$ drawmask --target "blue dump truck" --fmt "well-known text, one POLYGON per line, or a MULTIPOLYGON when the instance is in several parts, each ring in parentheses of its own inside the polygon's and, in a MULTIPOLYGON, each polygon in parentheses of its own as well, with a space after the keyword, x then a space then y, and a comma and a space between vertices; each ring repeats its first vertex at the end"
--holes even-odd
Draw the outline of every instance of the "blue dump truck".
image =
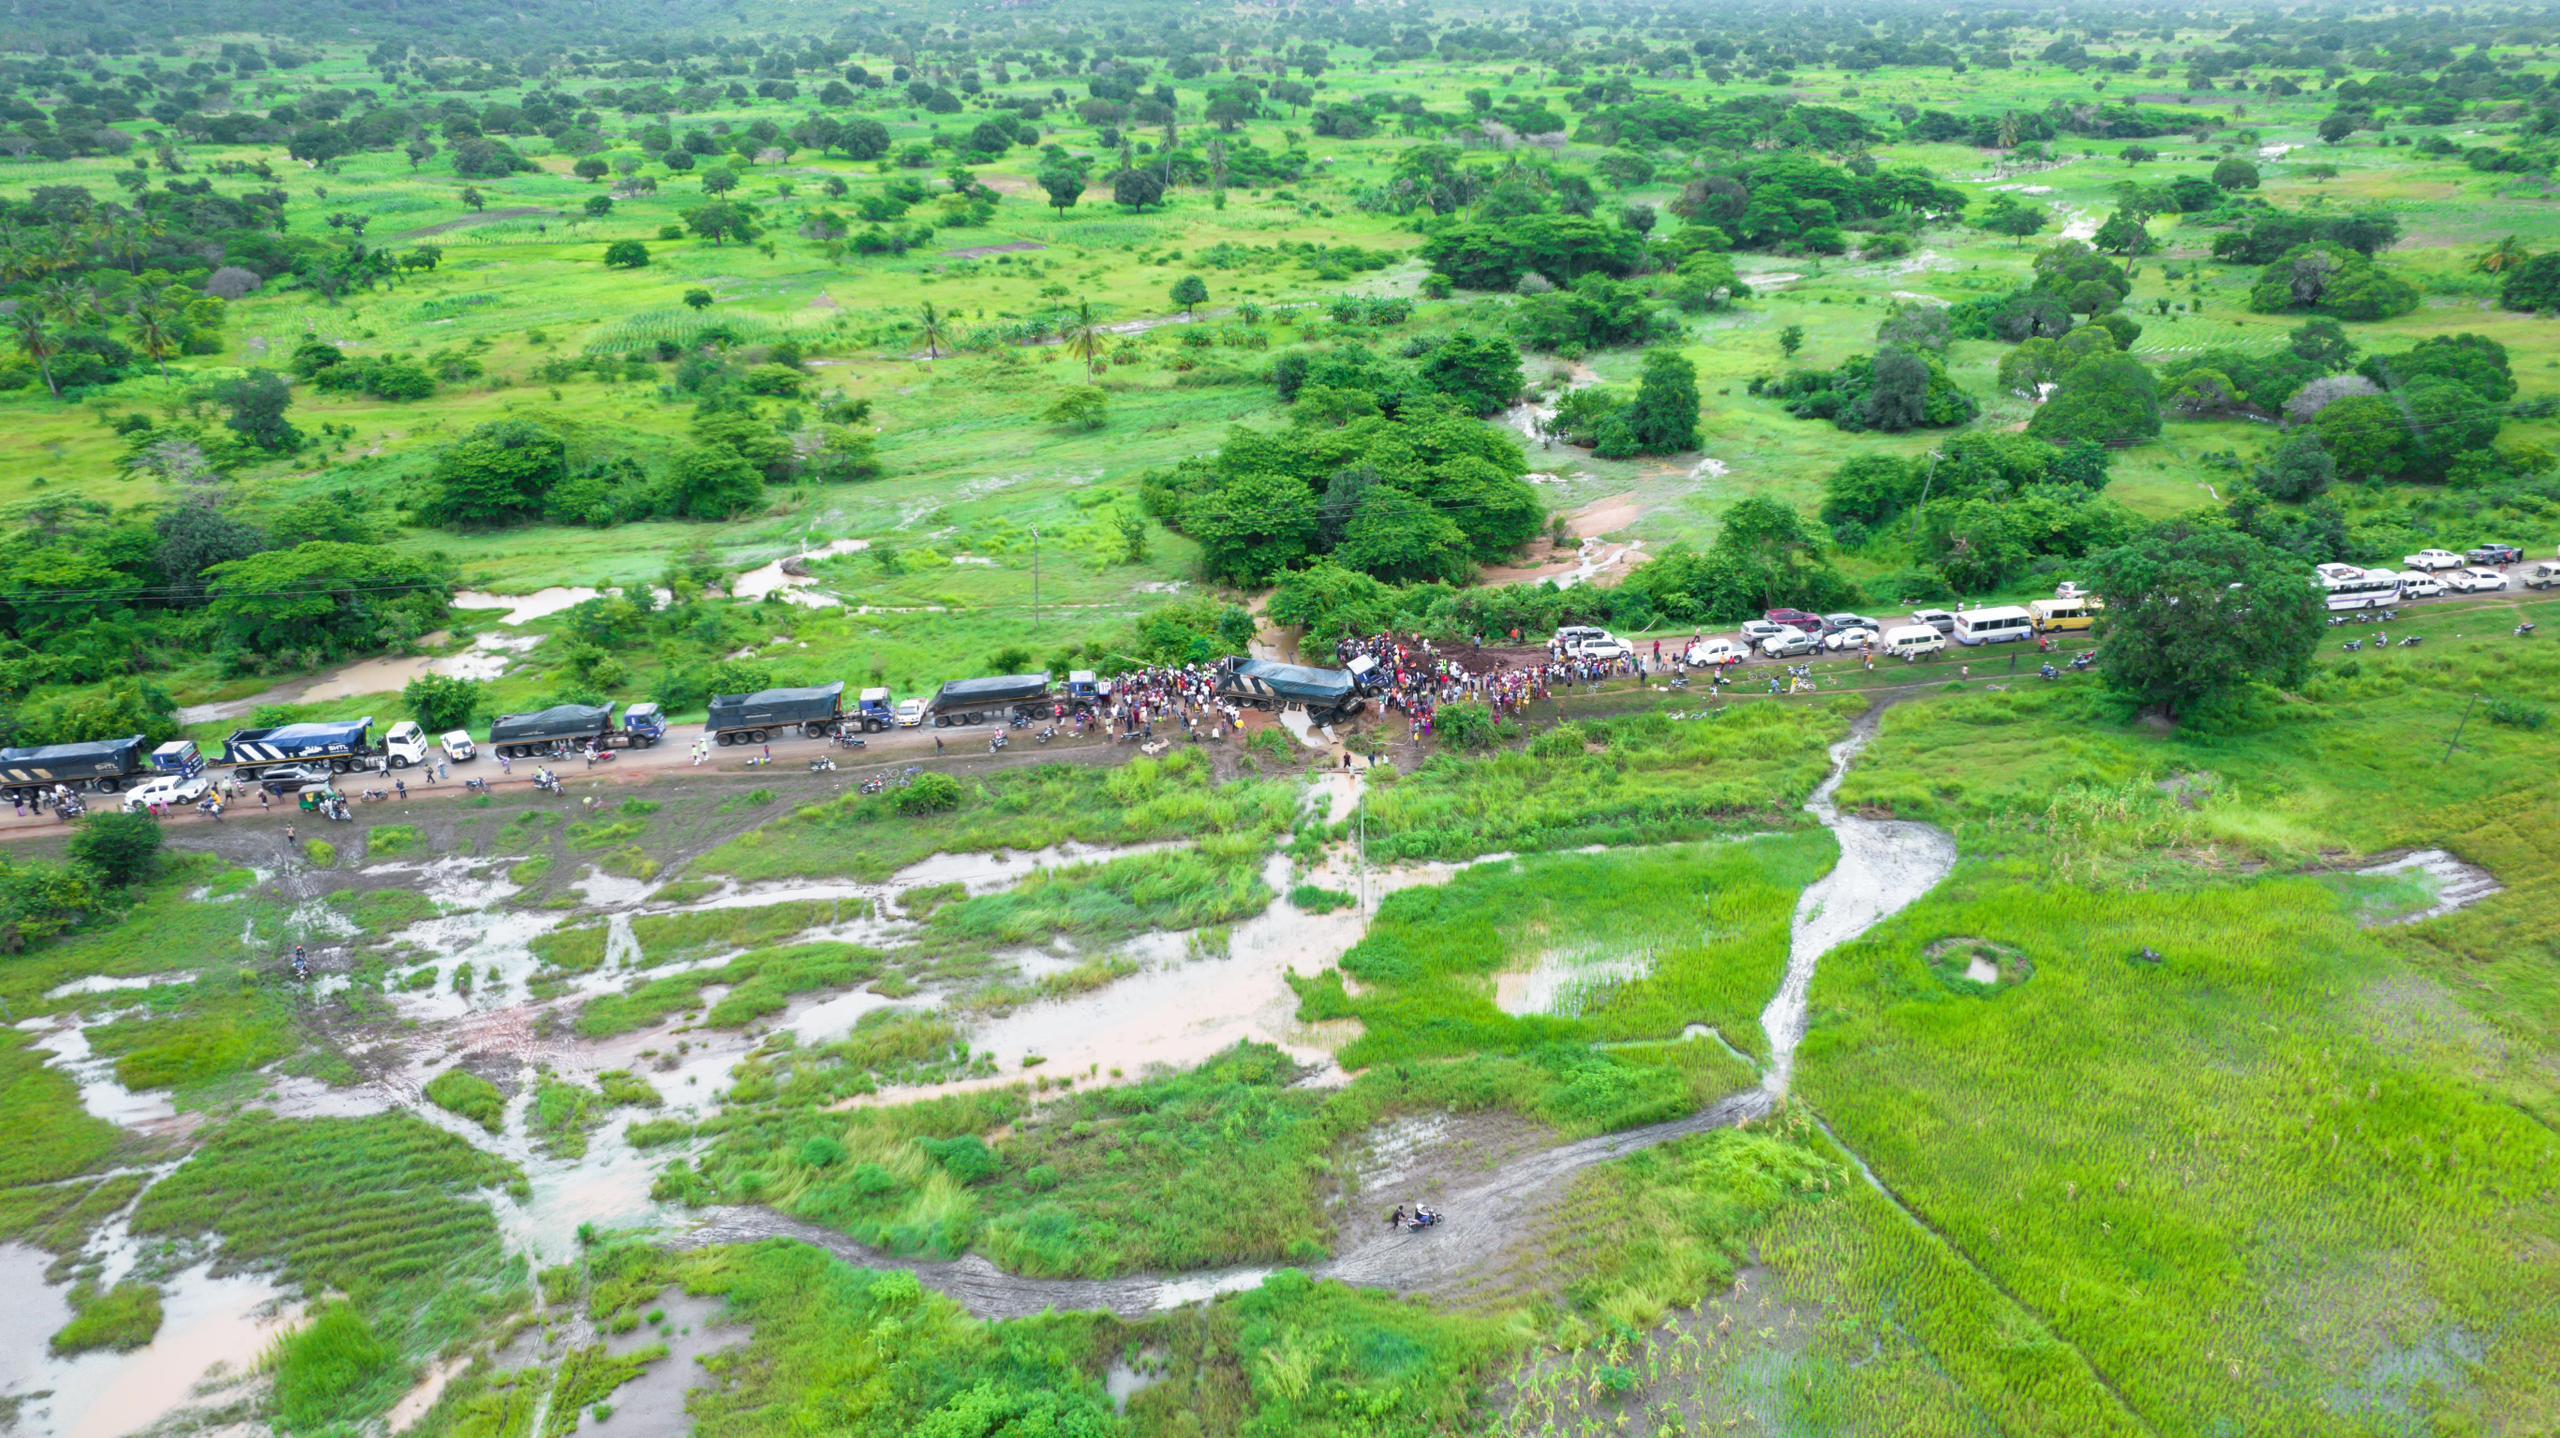
POLYGON ((1228 702, 1269 711, 1303 707, 1317 724, 1329 724, 1356 714, 1364 707, 1356 677, 1349 670, 1318 668, 1250 658, 1229 658, 1217 667, 1214 694, 1228 702))
POLYGON ((890 691, 883 686, 863 689, 858 696, 856 711, 848 719, 864 733, 888 731, 896 727, 895 705, 890 691))
POLYGON ((633 704, 616 723, 614 704, 599 705, 565 704, 534 712, 501 716, 490 725, 489 746, 499 755, 510 759, 531 757, 558 749, 569 753, 591 746, 601 749, 653 747, 666 736, 667 727, 660 707, 653 703, 633 704))
POLYGON ((59 787, 109 793, 153 772, 146 760, 146 736, 135 735, 120 739, 0 750, 0 792, 14 802, 59 787))
POLYGON ((371 766, 378 757, 387 768, 405 768, 424 761, 427 756, 426 740, 416 724, 405 722, 394 726, 378 751, 371 741, 371 716, 351 720, 310 722, 236 731, 224 741, 223 762, 235 768, 240 778, 253 781, 266 777, 268 769, 289 766, 321 766, 340 774, 371 766))
POLYGON ((760 744, 795 731, 806 737, 825 737, 836 733, 845 720, 843 701, 845 685, 840 681, 820 687, 772 689, 746 695, 716 696, 710 700, 706 728, 719 745, 760 744))
POLYGON ((998 676, 945 683, 927 703, 926 710, 935 728, 986 722, 1002 723, 1008 716, 1028 719, 1046 716, 1053 699, 1048 672, 1033 674, 998 676))

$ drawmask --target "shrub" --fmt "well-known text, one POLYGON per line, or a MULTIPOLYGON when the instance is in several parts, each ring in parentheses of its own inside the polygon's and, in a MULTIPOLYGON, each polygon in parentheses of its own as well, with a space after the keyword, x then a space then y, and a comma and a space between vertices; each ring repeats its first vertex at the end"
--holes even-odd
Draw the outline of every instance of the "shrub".
POLYGON ((430 1102, 462 1118, 477 1123, 490 1133, 498 1133, 503 1125, 505 1102, 502 1093, 487 1080, 460 1068, 443 1073, 425 1086, 424 1093, 430 1102))
POLYGON ((2548 721, 2548 711, 2541 706, 2517 699, 2501 697, 2488 702, 2485 708, 2486 717, 2493 723, 2532 731, 2542 729, 2548 721))
POLYGON ((917 776, 913 784, 896 792, 892 802, 895 809, 903 815, 917 816, 950 811, 959 807, 964 797, 964 792, 959 782, 944 773, 929 772, 917 776))
POLYGON ((122 888, 146 876, 154 865, 162 837, 155 821, 143 814, 119 811, 91 816, 73 836, 68 847, 69 858, 94 868, 108 883, 122 888))

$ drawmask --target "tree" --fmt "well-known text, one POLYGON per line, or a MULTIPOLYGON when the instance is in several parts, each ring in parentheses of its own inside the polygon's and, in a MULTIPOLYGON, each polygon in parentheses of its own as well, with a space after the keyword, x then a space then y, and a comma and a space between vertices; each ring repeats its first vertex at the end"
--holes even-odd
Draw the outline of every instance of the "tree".
POLYGON ((108 885, 119 888, 128 887, 148 875, 154 866, 163 840, 158 823, 147 814, 118 810, 90 816, 73 834, 66 848, 67 857, 96 871, 108 885))
POLYGON ((1340 563, 1393 583, 1461 581, 1473 571, 1466 537, 1455 521, 1427 503, 1392 484, 1378 484, 1363 496, 1333 556, 1340 563))
POLYGON ((1108 415, 1108 396, 1102 389, 1088 385, 1073 388, 1067 391, 1044 412, 1044 419, 1049 423, 1076 430, 1098 430, 1106 423, 1108 415))
POLYGON ((2508 310, 2539 313, 2560 310, 2560 250, 2532 257, 2504 272, 2500 293, 2500 304, 2508 310))
POLYGON ((61 350, 60 337, 53 331, 41 309, 30 300, 12 301, 8 317, 20 351, 37 368, 51 395, 59 400, 61 391, 51 363, 61 350))
POLYGON ((1502 336, 1481 336, 1462 330, 1450 336, 1423 358, 1417 373, 1424 384, 1481 417, 1509 407, 1521 390, 1523 379, 1519 350, 1513 342, 1502 336))
POLYGON ((2130 356, 2110 351, 2084 359, 2063 374, 2049 399, 2031 416, 2027 433, 2058 445, 2084 439, 2115 447, 2157 438, 2162 426, 2157 382, 2150 369, 2130 356))
POLYGON ((1196 275, 1185 275, 1175 283, 1170 292, 1171 300, 1182 308, 1187 320, 1192 317, 1197 306, 1207 302, 1210 296, 1204 281, 1196 275))
POLYGON ((2268 497, 2290 503, 2306 502, 2326 491, 2336 476, 2336 463, 2315 433, 2299 432, 2283 440, 2251 477, 2268 497))
POLYGON ((2092 235, 2091 244, 2097 249, 2112 253, 2130 255, 2148 253, 2155 245, 2147 227, 2139 216, 2127 210, 2117 210, 2092 235))
POLYGON ((614 206, 614 199, 609 195, 594 195, 583 202, 582 211, 588 218, 601 219, 611 216, 614 206))
POLYGON ((2505 273, 2520 266, 2533 256, 2518 236, 2510 234, 2473 259, 2471 268, 2476 273, 2496 275, 2505 273))
POLYGON ((925 301, 921 307, 919 318, 921 336, 928 343, 928 361, 939 361, 939 345, 946 339, 945 324, 932 301, 925 301))
POLYGON ((686 290, 682 296, 682 302, 689 308, 698 312, 712 305, 715 301, 713 294, 705 288, 695 287, 686 290))
POLYGON ((1317 501, 1307 484, 1288 474, 1251 472, 1194 499, 1183 508, 1183 530, 1201 545, 1203 573, 1214 581, 1252 588, 1266 583, 1307 556, 1318 529, 1317 501))
POLYGON ((271 452, 288 452, 298 447, 303 436, 285 418, 291 403, 291 389, 282 377, 263 369, 252 369, 241 377, 215 386, 214 399, 229 410, 225 425, 247 441, 271 452))
POLYGON ((573 172, 578 178, 592 183, 602 180, 610 171, 610 165, 600 156, 586 156, 577 160, 573 166, 573 172))
POLYGON ((181 348, 184 310, 181 304, 173 303, 163 296, 145 296, 136 299, 129 308, 128 317, 130 330, 138 347, 153 361, 164 381, 168 378, 167 358, 181 348))
POLYGON ((1152 170, 1125 169, 1113 177, 1113 197, 1115 202, 1134 212, 1142 212, 1146 207, 1162 202, 1164 186, 1158 175, 1152 170))
POLYGON ((610 244, 604 252, 603 261, 607 267, 634 269, 649 265, 650 257, 645 244, 636 240, 621 240, 610 244))
POLYGON ((2288 334, 2287 347, 2291 353, 2315 366, 2325 374, 2333 374, 2343 371, 2353 362, 2357 348, 2338 321, 2325 318, 2316 318, 2305 321, 2288 334))
POLYGON ((443 623, 451 592, 450 579, 434 562, 382 546, 332 541, 312 541, 213 566, 206 572, 208 608, 226 664, 242 668, 325 662, 414 640, 443 623))
POLYGON ((482 192, 475 186, 464 186, 459 197, 462 203, 476 214, 485 210, 486 199, 482 192))
POLYGON ((478 713, 484 698, 484 687, 479 681, 433 673, 425 673, 410 681, 404 688, 403 697, 410 717, 428 732, 439 732, 467 728, 478 713))
POLYGON ((1802 346, 1806 334, 1801 324, 1789 324, 1781 328, 1778 337, 1782 355, 1791 361, 1802 346))
POLYGON ((1036 182, 1047 193, 1050 205, 1062 214, 1079 202, 1087 186, 1088 174, 1084 163, 1062 155, 1044 163, 1037 173, 1036 182))
POLYGON ((1664 348, 1647 351, 1636 396, 1619 415, 1638 454, 1677 454, 1697 448, 1700 402, 1695 367, 1675 350, 1664 348))
POLYGON ((430 475, 431 495, 423 509, 434 522, 463 527, 507 524, 540 515, 551 490, 567 477, 566 442, 555 430, 529 420, 501 420, 482 425, 441 453, 430 475))
POLYGON ((690 444, 678 453, 668 473, 669 501, 676 512, 690 518, 712 520, 728 519, 762 500, 764 475, 734 449, 722 444, 690 444))
POLYGON ((684 212, 683 217, 689 231, 700 237, 710 239, 717 248, 732 238, 743 242, 754 240, 758 232, 753 211, 743 203, 722 201, 705 204, 684 212))
POLYGON ((2011 237, 2022 245, 2024 239, 2043 231, 2049 220, 2049 212, 2045 207, 2021 203, 2009 194, 1996 194, 1976 223, 1986 231, 2011 237))
POLYGON ((1080 298, 1075 317, 1062 326, 1061 337, 1066 348, 1084 364, 1089 384, 1095 378, 1107 334, 1093 318, 1087 302, 1080 298))
POLYGON ((2260 173, 2255 165, 2248 160, 2235 156, 2222 159, 2211 172, 2211 182, 2220 189, 2229 192, 2258 189, 2261 181, 2260 173))
POLYGON ((2094 588, 2107 605, 2100 646, 2100 673, 2107 686, 2174 720, 2182 710, 2253 683, 2297 684, 2305 678, 2324 625, 2325 610, 2306 563, 2232 529, 2175 519, 2089 559, 2087 566, 2094 588))
POLYGON ((1914 428, 1925 422, 1931 376, 1927 363, 1918 354, 1907 348, 1885 347, 1874 356, 1871 384, 1863 400, 1865 422, 1869 428, 1891 432, 1914 428))
POLYGON ((739 183, 739 177, 734 170, 724 167, 709 170, 704 173, 700 182, 703 193, 717 197, 733 191, 739 183))

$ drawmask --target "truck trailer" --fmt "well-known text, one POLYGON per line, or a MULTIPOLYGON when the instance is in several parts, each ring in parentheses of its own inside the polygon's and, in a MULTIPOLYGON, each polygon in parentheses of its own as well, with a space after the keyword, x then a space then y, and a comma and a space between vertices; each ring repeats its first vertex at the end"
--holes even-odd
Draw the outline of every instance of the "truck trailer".
POLYGON ((1230 702, 1271 711, 1302 706, 1316 723, 1328 724, 1359 713, 1363 706, 1356 677, 1348 670, 1318 668, 1250 658, 1231 658, 1221 663, 1216 672, 1215 695, 1230 702))
POLYGON ((242 779, 259 780, 269 766, 324 764, 337 773, 354 772, 378 757, 388 769, 407 768, 427 758, 426 740, 418 725, 405 721, 392 727, 378 751, 371 741, 371 716, 352 720, 311 722, 236 731, 224 741, 223 762, 237 769, 242 779))
POLYGON ((845 685, 840 681, 820 687, 773 689, 746 695, 714 697, 710 702, 706 727, 719 745, 760 744, 796 729, 804 737, 824 737, 835 733, 844 721, 843 697, 845 685))
POLYGON ((1008 716, 1029 719, 1045 716, 1052 699, 1049 673, 990 677, 945 683, 925 706, 935 728, 1003 721, 1008 716))
POLYGON ((591 745, 599 749, 654 747, 668 732, 660 707, 653 703, 633 704, 616 723, 614 704, 601 705, 562 704, 536 712, 501 716, 490 726, 489 745, 497 754, 510 759, 532 757, 563 745, 574 751, 591 745))
POLYGON ((14 802, 57 787, 111 793, 153 772, 148 762, 145 736, 135 735, 120 739, 0 750, 0 791, 14 802))

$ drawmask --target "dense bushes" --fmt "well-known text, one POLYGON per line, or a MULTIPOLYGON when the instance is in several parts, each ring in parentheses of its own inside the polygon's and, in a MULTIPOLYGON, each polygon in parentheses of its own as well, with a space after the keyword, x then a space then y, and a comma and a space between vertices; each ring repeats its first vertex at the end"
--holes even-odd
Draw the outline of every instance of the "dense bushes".
POLYGON ((1775 381, 1754 379, 1752 390, 1782 400, 1789 413, 1799 418, 1828 420, 1848 431, 1878 430, 1892 432, 1921 427, 1944 428, 1967 423, 1979 413, 1979 405, 1951 380, 1937 356, 1918 349, 1890 346, 1871 356, 1854 356, 1834 371, 1794 371, 1775 381))
POLYGON ((2406 314, 2417 308, 2419 297, 2415 286, 2390 274, 2366 256, 2333 242, 2315 242, 2295 247, 2266 266, 2250 290, 2249 307, 2260 313, 2310 312, 2345 321, 2372 321, 2406 314))

